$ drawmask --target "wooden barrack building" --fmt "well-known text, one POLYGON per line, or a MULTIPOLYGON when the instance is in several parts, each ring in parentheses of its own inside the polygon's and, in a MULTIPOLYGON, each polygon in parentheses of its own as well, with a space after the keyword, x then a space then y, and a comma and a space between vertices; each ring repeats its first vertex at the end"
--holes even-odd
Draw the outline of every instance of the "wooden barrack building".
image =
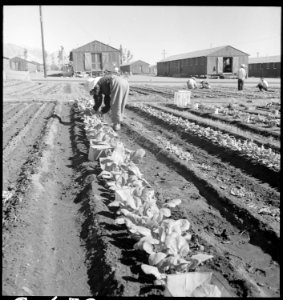
POLYGON ((111 71, 115 71, 115 68, 120 68, 120 50, 117 49, 96 40, 91 42, 78 48, 72 50, 70 55, 70 59, 73 63, 73 72, 88 72, 111 71))
POLYGON ((267 56, 269 57, 264 57, 250 58, 249 61, 249 77, 260 77, 273 78, 277 78, 281 76, 281 60, 280 56, 267 56))
POLYGON ((17 56, 12 58, 9 61, 11 70, 20 71, 26 71, 33 72, 40 71, 40 64, 34 61, 30 61, 17 56))
POLYGON ((120 68, 121 73, 142 74, 148 74, 150 73, 150 69, 149 68, 150 64, 145 62, 141 60, 135 60, 137 61, 130 62, 126 64, 121 65, 120 68))
POLYGON ((231 46, 227 45, 227 46, 218 47, 171 56, 157 62, 157 76, 184 77, 197 76, 208 76, 212 75, 217 76, 225 76, 227 77, 236 75, 242 63, 243 64, 248 65, 248 54, 231 46))
POLYGON ((9 70, 10 68, 10 59, 7 57, 3 56, 3 70, 9 70))

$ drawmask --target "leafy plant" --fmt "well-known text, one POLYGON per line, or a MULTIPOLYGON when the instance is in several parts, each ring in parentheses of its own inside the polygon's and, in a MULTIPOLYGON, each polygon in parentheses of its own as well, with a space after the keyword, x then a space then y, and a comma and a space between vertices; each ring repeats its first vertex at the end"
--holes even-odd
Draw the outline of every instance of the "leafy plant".
MULTIPOLYGON (((143 177, 136 163, 140 163, 145 154, 144 149, 133 151, 127 150, 108 127, 104 126, 100 119, 94 115, 84 117, 85 130, 95 136, 95 139, 90 139, 90 143, 113 143, 111 152, 107 157, 98 159, 102 170, 97 178, 103 178, 110 190, 115 190, 115 200, 108 205, 111 207, 117 207, 117 217, 115 221, 116 224, 126 226, 132 238, 137 240, 134 249, 145 251, 149 256, 148 261, 149 265, 143 264, 141 267, 146 274, 151 274, 155 276, 157 280, 156 284, 165 284, 172 295, 175 295, 171 288, 172 284, 177 276, 181 275, 180 280, 186 280, 188 276, 192 277, 190 271, 195 271, 196 267, 212 257, 213 256, 202 253, 193 253, 190 248, 189 243, 192 236, 189 232, 190 228, 190 222, 185 219, 176 220, 170 219, 171 213, 171 209, 181 204, 181 199, 173 199, 158 207, 154 191, 143 177)), ((195 286, 186 286, 182 293, 187 296, 196 295, 218 295, 217 287, 210 284, 208 278, 200 280, 204 275, 199 275, 199 280, 195 280, 195 286)), ((83 111, 88 104, 77 106, 83 111)), ((194 279, 199 273, 194 273, 194 279)), ((170 116, 172 123, 175 119, 170 116)), ((179 150, 171 146, 170 149, 179 150)))
POLYGON ((139 108, 147 113, 165 121, 169 124, 180 126, 181 129, 185 131, 192 132, 197 135, 205 138, 226 148, 230 148, 231 149, 254 159, 270 168, 272 168, 276 170, 280 170, 280 154, 275 152, 270 148, 266 149, 263 145, 260 147, 254 142, 242 139, 238 139, 231 135, 224 133, 219 130, 215 130, 209 127, 205 127, 189 121, 181 117, 177 117, 169 113, 163 112, 144 104, 134 104, 134 106, 139 108))

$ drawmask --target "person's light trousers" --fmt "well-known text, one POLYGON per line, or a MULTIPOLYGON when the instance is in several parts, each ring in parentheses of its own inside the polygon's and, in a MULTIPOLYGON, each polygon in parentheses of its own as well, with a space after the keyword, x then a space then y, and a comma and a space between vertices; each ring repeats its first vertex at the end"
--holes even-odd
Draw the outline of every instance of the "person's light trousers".
POLYGON ((124 110, 127 103, 129 91, 129 85, 128 81, 118 76, 113 76, 113 77, 110 88, 111 88, 111 101, 112 117, 112 121, 114 124, 119 123, 121 123, 123 119, 124 110))

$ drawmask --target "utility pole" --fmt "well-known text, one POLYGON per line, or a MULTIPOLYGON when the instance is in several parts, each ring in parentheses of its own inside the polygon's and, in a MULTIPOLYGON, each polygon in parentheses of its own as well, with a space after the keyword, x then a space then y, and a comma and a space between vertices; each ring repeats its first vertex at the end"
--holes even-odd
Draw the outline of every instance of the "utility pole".
POLYGON ((47 77, 46 68, 45 56, 44 41, 43 30, 42 15, 41 6, 39 6, 40 17, 41 29, 42 45, 43 61, 44 73, 44 75, 45 79, 47 77))
POLYGON ((163 54, 163 58, 164 60, 166 53, 164 48, 162 54, 163 54))

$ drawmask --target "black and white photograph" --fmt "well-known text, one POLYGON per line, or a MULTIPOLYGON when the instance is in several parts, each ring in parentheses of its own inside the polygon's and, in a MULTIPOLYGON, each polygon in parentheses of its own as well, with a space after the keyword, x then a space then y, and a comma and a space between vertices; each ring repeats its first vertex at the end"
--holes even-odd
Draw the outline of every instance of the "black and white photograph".
POLYGON ((280 210, 281 64, 282 6, 134 5, 96 5, 2 5, 3 22, 2 137, 2 296, 12 299, 25 300, 47 295, 48 299, 91 300, 101 297, 193 297, 280 298, 280 210))

